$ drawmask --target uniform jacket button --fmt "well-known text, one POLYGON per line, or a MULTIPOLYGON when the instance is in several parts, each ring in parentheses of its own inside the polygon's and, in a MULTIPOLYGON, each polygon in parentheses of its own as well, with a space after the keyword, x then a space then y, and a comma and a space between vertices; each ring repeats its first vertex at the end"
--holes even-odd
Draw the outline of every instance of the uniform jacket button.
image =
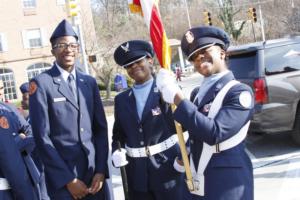
POLYGON ((142 141, 141 140, 140 145, 144 145, 144 142, 142 141))

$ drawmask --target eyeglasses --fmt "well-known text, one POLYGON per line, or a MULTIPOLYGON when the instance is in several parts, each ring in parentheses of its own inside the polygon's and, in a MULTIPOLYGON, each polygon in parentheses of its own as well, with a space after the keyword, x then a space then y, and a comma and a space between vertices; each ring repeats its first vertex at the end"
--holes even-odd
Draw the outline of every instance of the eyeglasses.
POLYGON ((68 48, 69 48, 74 51, 75 50, 77 50, 79 46, 79 44, 77 43, 68 43, 70 44, 64 43, 58 43, 54 45, 53 48, 53 49, 57 49, 64 50, 68 48))

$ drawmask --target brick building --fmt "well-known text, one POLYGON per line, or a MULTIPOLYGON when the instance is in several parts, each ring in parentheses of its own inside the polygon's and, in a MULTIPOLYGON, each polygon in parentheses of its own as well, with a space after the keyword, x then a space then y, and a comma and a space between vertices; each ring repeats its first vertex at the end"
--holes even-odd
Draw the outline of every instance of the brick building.
MULTIPOLYGON (((24 82, 28 82, 34 76, 51 67, 54 60, 54 58, 51 53, 51 47, 49 39, 53 31, 59 22, 63 19, 67 19, 71 22, 72 21, 68 16, 68 12, 65 0, 1 0, 0 13, 0 77, 4 81, 5 91, 5 99, 11 101, 22 98, 18 87, 24 82)), ((90 0, 81 0, 79 3, 81 16, 83 35, 85 39, 86 52, 90 52, 96 40, 95 30, 92 15, 90 0)))

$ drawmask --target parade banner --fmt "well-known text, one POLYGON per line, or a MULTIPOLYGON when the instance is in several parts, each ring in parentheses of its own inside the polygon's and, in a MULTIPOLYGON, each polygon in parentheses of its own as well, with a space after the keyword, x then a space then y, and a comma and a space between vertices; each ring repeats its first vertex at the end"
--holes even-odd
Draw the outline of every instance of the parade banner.
POLYGON ((128 1, 130 10, 132 13, 140 13, 144 18, 146 24, 149 30, 150 35, 153 47, 161 67, 168 69, 170 68, 171 58, 171 48, 170 48, 168 39, 164 30, 163 24, 161 18, 158 5, 159 0, 130 0, 128 1))

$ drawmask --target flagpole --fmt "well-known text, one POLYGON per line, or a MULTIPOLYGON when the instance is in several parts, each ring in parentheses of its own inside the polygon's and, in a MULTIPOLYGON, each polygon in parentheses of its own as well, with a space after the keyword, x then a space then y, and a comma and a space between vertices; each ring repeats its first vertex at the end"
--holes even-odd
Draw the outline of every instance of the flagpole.
MULTIPOLYGON (((139 7, 139 9, 130 9, 133 11, 137 10, 142 12, 146 23, 148 28, 149 28, 151 40, 153 44, 154 50, 162 68, 169 69, 170 71, 171 55, 171 50, 168 42, 168 38, 166 36, 158 9, 158 0, 138 0, 134 2, 133 0, 129 0, 129 7, 131 8, 135 7, 139 7)), ((192 178, 192 175, 189 163, 188 156, 181 126, 178 122, 174 121, 178 138, 181 153, 186 175, 188 188, 192 192, 194 189, 192 178)), ((189 26, 191 27, 188 9, 187 10, 189 26)), ((171 106, 173 113, 176 107, 173 103, 171 106)), ((188 8, 187 5, 186 0, 185 0, 186 8, 188 8)))
POLYGON ((185 5, 186 9, 187 16, 188 20, 189 28, 191 28, 190 16, 189 15, 188 5, 186 0, 184 0, 185 5))

